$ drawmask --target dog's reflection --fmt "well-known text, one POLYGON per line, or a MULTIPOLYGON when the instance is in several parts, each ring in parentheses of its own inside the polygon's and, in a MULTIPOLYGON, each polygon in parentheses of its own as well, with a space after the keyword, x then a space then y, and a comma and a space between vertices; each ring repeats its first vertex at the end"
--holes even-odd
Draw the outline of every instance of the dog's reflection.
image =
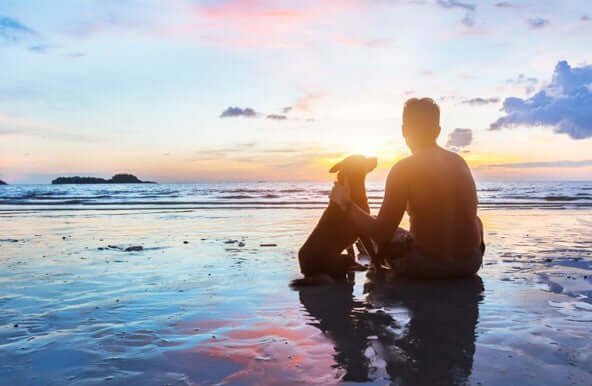
POLYGON ((478 306, 483 297, 483 282, 476 276, 470 279, 449 281, 415 281, 399 280, 392 282, 368 282, 365 286, 366 300, 358 300, 353 297, 353 286, 347 284, 323 287, 309 287, 300 290, 300 301, 311 317, 310 324, 318 328, 334 342, 336 364, 345 371, 343 381, 366 381, 386 378, 397 384, 407 385, 464 384, 471 372, 475 347, 475 330, 478 320, 478 306))

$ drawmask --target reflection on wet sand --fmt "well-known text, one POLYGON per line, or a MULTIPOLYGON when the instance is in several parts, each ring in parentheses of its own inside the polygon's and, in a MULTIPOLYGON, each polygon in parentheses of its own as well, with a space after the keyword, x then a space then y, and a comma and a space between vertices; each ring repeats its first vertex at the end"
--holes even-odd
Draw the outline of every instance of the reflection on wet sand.
POLYGON ((368 282, 365 286, 366 300, 359 300, 353 297, 353 286, 346 284, 320 288, 305 288, 300 291, 300 302, 312 318, 309 324, 319 328, 334 344, 336 362, 345 372, 342 381, 363 381, 388 379, 397 384, 407 385, 440 384, 464 384, 471 373, 475 348, 475 330, 478 322, 479 304, 483 299, 483 284, 479 276, 467 280, 445 281, 409 281, 405 280, 368 282))

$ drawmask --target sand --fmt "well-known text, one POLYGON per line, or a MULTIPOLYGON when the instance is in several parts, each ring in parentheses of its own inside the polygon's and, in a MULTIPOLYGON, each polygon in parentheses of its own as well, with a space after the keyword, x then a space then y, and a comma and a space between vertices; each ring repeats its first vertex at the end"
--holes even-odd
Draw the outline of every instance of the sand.
POLYGON ((296 252, 319 215, 319 210, 219 210, 185 211, 145 210, 123 211, 0 212, 0 378, 3 384, 126 384, 330 384, 342 382, 369 382, 378 384, 573 385, 592 384, 592 210, 486 210, 481 212, 487 232, 487 250, 479 279, 449 282, 373 282, 357 272, 354 286, 340 285, 294 291, 287 284, 298 275, 296 252))

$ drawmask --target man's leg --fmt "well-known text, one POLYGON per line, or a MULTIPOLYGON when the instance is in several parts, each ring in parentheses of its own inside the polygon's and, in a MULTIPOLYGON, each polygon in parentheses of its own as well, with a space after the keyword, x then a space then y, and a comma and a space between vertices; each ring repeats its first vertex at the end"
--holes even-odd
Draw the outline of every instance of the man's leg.
POLYGON ((469 277, 476 274, 482 264, 482 254, 481 249, 475 251, 473 255, 467 258, 461 259, 450 258, 448 259, 437 258, 427 255, 412 247, 405 255, 398 259, 393 260, 391 264, 393 272, 396 277, 400 277, 412 279, 449 279, 469 277))

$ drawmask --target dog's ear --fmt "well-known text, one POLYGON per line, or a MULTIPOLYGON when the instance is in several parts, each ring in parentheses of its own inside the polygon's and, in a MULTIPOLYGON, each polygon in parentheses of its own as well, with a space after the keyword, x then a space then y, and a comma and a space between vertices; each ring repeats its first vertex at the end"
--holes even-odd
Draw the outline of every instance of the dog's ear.
POLYGON ((377 166, 377 157, 368 157, 366 160, 366 172, 368 173, 375 169, 377 166))
POLYGON ((340 171, 341 166, 343 161, 340 161, 340 162, 334 165, 329 171, 331 173, 335 173, 339 171, 340 171))

